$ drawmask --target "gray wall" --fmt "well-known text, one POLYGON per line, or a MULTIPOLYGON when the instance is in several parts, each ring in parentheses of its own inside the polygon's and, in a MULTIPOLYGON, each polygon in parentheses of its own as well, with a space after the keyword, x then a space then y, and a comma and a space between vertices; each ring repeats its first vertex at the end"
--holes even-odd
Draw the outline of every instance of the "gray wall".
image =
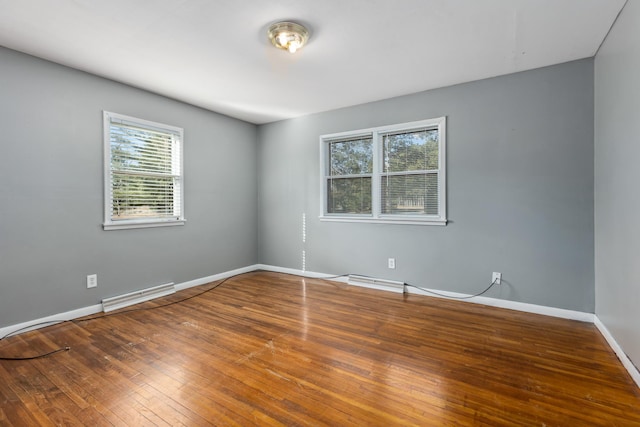
POLYGON ((257 223, 256 126, 6 49, 0 48, 0 312, 0 327, 99 303, 102 298, 171 281, 178 283, 257 263, 257 223), (102 109, 184 128, 185 210, 186 226, 131 230, 103 231, 103 170, 102 109), (86 290, 86 274, 98 274, 98 288, 86 290))
POLYGON ((262 263, 301 269, 301 251, 306 250, 307 270, 334 274, 358 273, 404 281, 432 288, 473 294, 489 285, 493 271, 503 272, 503 287, 491 291, 488 296, 523 302, 590 312, 594 311, 593 174, 593 59, 587 59, 536 70, 464 84, 260 126, 258 130, 259 191, 259 258, 262 263), (320 222, 319 135, 431 118, 447 115, 447 140, 448 217, 451 221, 446 227, 405 225, 337 223, 320 222), (307 243, 301 242, 301 216, 307 215, 307 243), (386 269, 387 257, 396 257, 397 270, 386 269))
POLYGON ((640 1, 629 1, 596 57, 595 64, 595 265, 596 313, 636 366, 640 366, 640 195, 638 188, 640 176, 640 58, 640 1))
POLYGON ((486 287, 493 271, 503 272, 503 287, 491 291, 488 296, 583 311, 594 310, 593 223, 593 60, 584 60, 260 126, 255 126, 0 47, 0 122, 2 130, 0 179, 0 327, 98 303, 102 298, 171 281, 178 283, 261 262, 284 267, 301 268, 301 251, 307 250, 307 270, 331 273, 353 272, 400 280, 438 289, 472 293, 486 287), (451 222, 446 227, 405 225, 330 223, 320 222, 319 135, 436 117, 448 116, 448 215, 451 222), (185 195, 187 226, 103 232, 102 109, 183 127, 185 131, 185 195), (98 289, 86 289, 86 274, 98 273, 98 289), (301 214, 307 213, 307 243, 301 243, 301 214), (397 258, 397 270, 386 270, 386 258, 397 258))

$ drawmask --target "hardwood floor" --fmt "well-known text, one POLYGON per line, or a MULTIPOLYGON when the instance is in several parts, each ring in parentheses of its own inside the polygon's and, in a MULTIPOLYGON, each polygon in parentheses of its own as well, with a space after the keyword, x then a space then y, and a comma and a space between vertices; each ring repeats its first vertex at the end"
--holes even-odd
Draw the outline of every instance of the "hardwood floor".
MULTIPOLYGON (((358 425, 615 426, 640 426, 640 392, 594 325, 460 302, 357 288, 338 283, 265 272, 254 272, 230 279, 212 291, 178 304, 152 310, 130 312, 95 320, 61 324, 0 341, 1 356, 30 355, 68 345, 72 349, 41 360, 0 362, 0 426, 75 425, 105 426, 186 425, 358 425)), ((213 286, 207 285, 143 304, 146 308, 181 299, 213 286)))

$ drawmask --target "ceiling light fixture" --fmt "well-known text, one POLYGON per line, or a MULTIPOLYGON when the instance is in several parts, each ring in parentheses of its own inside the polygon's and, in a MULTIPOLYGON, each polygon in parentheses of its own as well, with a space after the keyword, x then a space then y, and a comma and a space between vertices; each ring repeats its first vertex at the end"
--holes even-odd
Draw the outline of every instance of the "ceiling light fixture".
POLYGON ((268 36, 271 42, 275 47, 286 50, 293 54, 299 49, 303 47, 309 38, 309 31, 303 26, 294 22, 278 22, 271 25, 268 30, 268 36))

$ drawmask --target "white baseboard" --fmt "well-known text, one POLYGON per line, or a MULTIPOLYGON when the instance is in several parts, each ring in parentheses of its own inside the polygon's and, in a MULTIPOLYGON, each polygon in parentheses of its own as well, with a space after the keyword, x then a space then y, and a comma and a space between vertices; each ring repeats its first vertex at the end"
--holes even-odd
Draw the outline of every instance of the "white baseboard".
MULTIPOLYGON (((640 387, 640 373, 627 356, 614 338, 608 330, 595 314, 558 308, 518 302, 486 297, 476 297, 463 300, 466 302, 475 303, 497 307, 567 319, 581 321, 594 324, 600 331, 625 368, 629 373, 636 384, 640 387)), ((320 278, 333 277, 331 275, 319 273, 260 264, 256 266, 262 270, 284 273, 313 278, 320 278)), ((352 285, 398 293, 403 291, 394 288, 363 284, 349 283, 347 277, 342 277, 328 279, 338 281, 352 285)), ((470 295, 446 291, 432 290, 443 295, 454 297, 467 297, 470 295)), ((408 287, 407 290, 411 293, 435 297, 439 296, 431 294, 415 288, 408 287)))
POLYGON ((575 320, 589 323, 593 323, 594 319, 593 313, 589 313, 571 310, 526 303, 481 296, 470 298, 470 295, 438 290, 426 289, 426 291, 433 291, 446 296, 442 297, 418 289, 409 287, 408 291, 416 294, 441 298, 451 297, 458 298, 469 298, 462 301, 502 308, 525 312, 572 320, 575 320))
POLYGON ((176 291, 182 290, 216 281, 228 278, 237 275, 254 271, 260 269, 258 264, 244 267, 213 275, 185 282, 175 285, 176 291))
MULTIPOLYGON (((255 264, 249 266, 181 283, 174 286, 177 291, 182 290, 220 280, 237 275, 258 270, 276 272, 311 278, 322 278, 352 285, 393 292, 402 292, 402 290, 367 284, 358 284, 350 283, 347 276, 336 277, 328 274, 274 266, 263 264, 255 264)), ((594 323, 594 314, 557 308, 485 297, 475 297, 464 301, 474 303, 557 317, 594 323)), ((6 327, 0 328, 0 337, 19 329, 27 328, 36 329, 40 324, 68 320, 97 313, 102 311, 102 306, 99 304, 82 308, 6 327)), ((453 297, 466 297, 470 295, 436 290, 436 292, 453 297)), ((408 292, 429 296, 433 295, 415 288, 408 288, 408 292)))
MULTIPOLYGON (((16 332, 21 333, 49 326, 53 324, 86 316, 102 312, 103 308, 102 303, 65 312, 21 323, 0 328, 0 338, 10 335, 16 332)), ((257 264, 245 267, 178 284, 175 285, 176 291, 185 289, 205 284, 240 274, 258 270, 257 264)))
MULTIPOLYGON (((576 320, 590 323, 594 323, 594 315, 590 313, 532 304, 486 297, 474 297, 462 301, 526 312, 573 320, 576 320)), ((263 270, 290 274, 313 278, 318 278, 335 277, 328 274, 319 273, 260 264, 256 266, 263 270)), ((388 287, 368 284, 353 283, 349 282, 347 276, 329 279, 357 286, 398 293, 402 293, 402 290, 388 287)), ((425 289, 427 291, 434 291, 447 297, 462 298, 466 298, 471 295, 459 293, 439 290, 425 289)), ((407 292, 433 297, 444 298, 413 287, 407 287, 407 292)))
POLYGON ((276 272, 294 275, 303 277, 312 278, 319 278, 323 279, 336 281, 344 283, 348 283, 348 276, 333 276, 329 274, 314 272, 306 271, 295 269, 275 266, 263 264, 256 264, 255 267, 259 270, 263 270, 272 272, 276 272))
POLYGON ((597 316, 594 316, 594 325, 596 326, 617 356, 623 365, 629 373, 636 384, 640 387, 640 373, 617 342, 613 336, 610 332, 597 316))
POLYGON ((57 314, 13 325, 0 328, 0 338, 12 335, 17 332, 22 333, 70 320, 98 313, 102 311, 102 303, 57 314))
MULTIPOLYGON (((475 297, 463 301, 504 308, 566 319, 576 320, 595 324, 638 386, 640 388, 640 373, 626 355, 612 335, 595 314, 531 304, 486 297, 475 297)), ((403 290, 374 285, 349 283, 347 276, 334 276, 322 273, 306 271, 263 264, 255 264, 249 266, 185 282, 175 285, 176 290, 182 290, 220 280, 237 275, 258 270, 276 272, 311 278, 320 278, 368 288, 399 293, 403 290)), ((97 304, 21 323, 0 328, 0 338, 18 332, 24 332, 48 326, 60 322, 98 313, 102 311, 102 304, 97 304)), ((459 297, 468 297, 469 295, 445 291, 433 290, 446 296, 459 297)), ((422 295, 438 297, 416 288, 408 288, 408 292, 422 295)))

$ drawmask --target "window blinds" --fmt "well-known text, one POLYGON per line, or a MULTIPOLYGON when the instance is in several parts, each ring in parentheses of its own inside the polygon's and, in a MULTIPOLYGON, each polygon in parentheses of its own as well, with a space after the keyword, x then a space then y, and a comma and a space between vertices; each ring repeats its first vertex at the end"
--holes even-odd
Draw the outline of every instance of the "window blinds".
POLYGON ((109 209, 111 221, 120 221, 142 219, 180 219, 182 209, 181 190, 182 181, 181 140, 179 132, 146 126, 115 118, 111 118, 109 126, 110 156, 109 164, 110 170, 109 176, 110 186, 109 209))

